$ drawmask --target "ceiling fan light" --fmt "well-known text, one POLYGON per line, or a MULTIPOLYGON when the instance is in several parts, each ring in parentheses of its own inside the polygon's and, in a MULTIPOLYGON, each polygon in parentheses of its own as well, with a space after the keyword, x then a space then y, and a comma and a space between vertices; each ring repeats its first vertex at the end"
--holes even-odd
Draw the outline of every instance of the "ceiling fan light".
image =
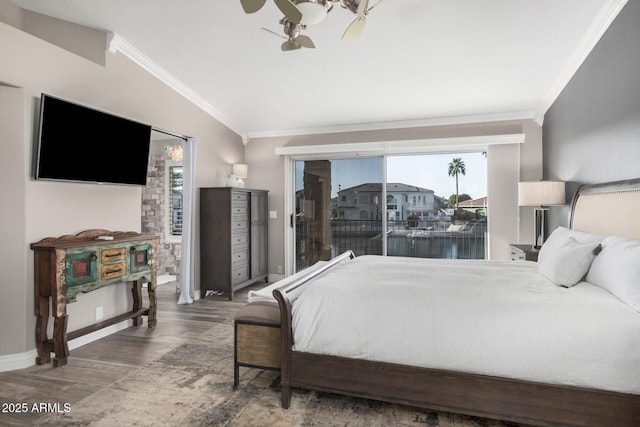
POLYGON ((306 25, 313 25, 321 22, 326 16, 328 11, 326 5, 320 2, 312 1, 302 1, 298 3, 297 2, 296 6, 302 14, 302 19, 299 24, 306 25))

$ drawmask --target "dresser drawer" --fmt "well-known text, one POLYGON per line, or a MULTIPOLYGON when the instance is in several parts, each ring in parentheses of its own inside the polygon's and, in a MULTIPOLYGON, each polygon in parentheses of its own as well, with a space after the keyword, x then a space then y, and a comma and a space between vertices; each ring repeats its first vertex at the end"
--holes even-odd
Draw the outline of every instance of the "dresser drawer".
POLYGON ((232 264, 245 263, 247 262, 248 258, 248 247, 246 246, 239 250, 232 252, 232 255, 231 260, 232 264))
POLYGON ((231 197, 232 205, 234 202, 241 201, 248 201, 248 193, 244 192, 232 192, 231 197))
POLYGON ((526 259, 526 255, 524 251, 511 247, 511 260, 524 260, 526 259))
POLYGON ((231 240, 232 250, 237 250, 241 247, 245 247, 248 245, 249 237, 248 239, 248 234, 245 229, 245 231, 244 232, 238 231, 234 233, 231 240))
POLYGON ((105 264, 107 263, 120 262, 125 261, 126 248, 122 247, 124 248, 107 249, 101 250, 101 263, 105 264))
POLYGON ((248 203, 246 202, 235 202, 231 209, 231 213, 233 218, 247 218, 248 216, 248 203))
POLYGON ((112 264, 102 266, 101 271, 101 279, 105 280, 120 277, 126 275, 126 267, 124 262, 120 263, 112 264))
POLYGON ((248 264, 246 264, 239 266, 235 266, 232 270, 231 281, 232 279, 232 284, 237 284, 245 281, 248 280, 249 276, 249 268, 248 264))
POLYGON ((515 244, 510 245, 510 250, 511 260, 516 261, 524 260, 531 261, 537 261, 539 251, 530 245, 515 244))
POLYGON ((238 220, 232 220, 231 225, 231 229, 233 234, 237 234, 237 232, 245 232, 248 230, 248 226, 249 224, 248 220, 236 219, 238 220))

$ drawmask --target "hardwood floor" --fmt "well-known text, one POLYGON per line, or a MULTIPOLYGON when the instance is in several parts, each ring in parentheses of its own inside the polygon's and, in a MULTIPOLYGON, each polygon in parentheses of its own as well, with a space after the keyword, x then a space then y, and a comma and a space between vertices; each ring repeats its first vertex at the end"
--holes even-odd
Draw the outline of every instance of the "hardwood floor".
POLYGON ((14 371, 0 372, 0 402, 5 410, 0 413, 0 426, 26 426, 36 424, 39 418, 56 409, 64 410, 65 403, 72 407, 77 402, 94 395, 136 369, 149 363, 209 329, 213 323, 229 322, 236 310, 244 304, 249 290, 263 287, 265 282, 259 282, 236 293, 232 302, 225 297, 212 295, 188 305, 178 305, 175 281, 157 287, 158 307, 158 323, 156 329, 148 329, 145 316, 142 327, 131 327, 72 350, 66 366, 54 369, 51 364, 14 371), (18 408, 10 404, 20 404, 29 409, 24 413, 17 413, 18 408), (42 403, 53 405, 38 411, 42 403))

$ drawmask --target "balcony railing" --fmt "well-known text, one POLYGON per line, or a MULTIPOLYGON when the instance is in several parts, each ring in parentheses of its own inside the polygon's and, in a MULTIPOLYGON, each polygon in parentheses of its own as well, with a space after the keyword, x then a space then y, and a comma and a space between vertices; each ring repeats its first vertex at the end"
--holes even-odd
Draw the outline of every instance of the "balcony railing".
MULTIPOLYGON (((400 220, 402 221, 387 221, 387 255, 430 258, 467 259, 484 259, 486 255, 486 245, 487 225, 486 220, 471 221, 461 224, 453 224, 449 221, 400 220)), ((349 249, 357 255, 373 254, 378 255, 383 254, 382 224, 381 220, 355 220, 333 219, 331 223, 331 258, 349 249)), ((318 236, 313 236, 312 230, 319 228, 317 222, 300 218, 296 223, 297 255, 297 270, 301 269, 312 263, 307 260, 316 258, 309 252, 318 246, 318 236)))

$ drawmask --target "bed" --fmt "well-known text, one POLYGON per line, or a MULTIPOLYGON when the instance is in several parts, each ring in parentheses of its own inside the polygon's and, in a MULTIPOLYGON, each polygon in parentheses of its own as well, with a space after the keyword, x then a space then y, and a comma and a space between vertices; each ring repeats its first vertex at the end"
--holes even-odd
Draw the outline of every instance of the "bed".
POLYGON ((355 256, 349 251, 272 290, 280 308, 282 341, 281 388, 283 408, 289 408, 293 388, 311 389, 534 425, 601 426, 637 426, 640 418, 640 282, 634 257, 640 255, 640 224, 632 219, 640 209, 640 180, 581 186, 573 198, 568 229, 556 229, 540 251, 547 254, 539 264, 528 261, 509 262, 396 259, 355 256), (420 277, 421 286, 398 287, 399 278, 389 273, 402 270, 407 277, 420 277), (422 267, 445 271, 440 280, 435 273, 420 273, 422 267), (407 318, 391 310, 401 301, 407 318), (362 338, 359 343, 344 334, 347 328, 362 338), (560 261, 559 253, 571 253, 571 262, 560 261), (419 287, 427 288, 427 294, 418 296, 419 287), (461 302, 466 295, 472 295, 472 302, 461 302), (491 277, 479 286, 478 279, 491 277))

